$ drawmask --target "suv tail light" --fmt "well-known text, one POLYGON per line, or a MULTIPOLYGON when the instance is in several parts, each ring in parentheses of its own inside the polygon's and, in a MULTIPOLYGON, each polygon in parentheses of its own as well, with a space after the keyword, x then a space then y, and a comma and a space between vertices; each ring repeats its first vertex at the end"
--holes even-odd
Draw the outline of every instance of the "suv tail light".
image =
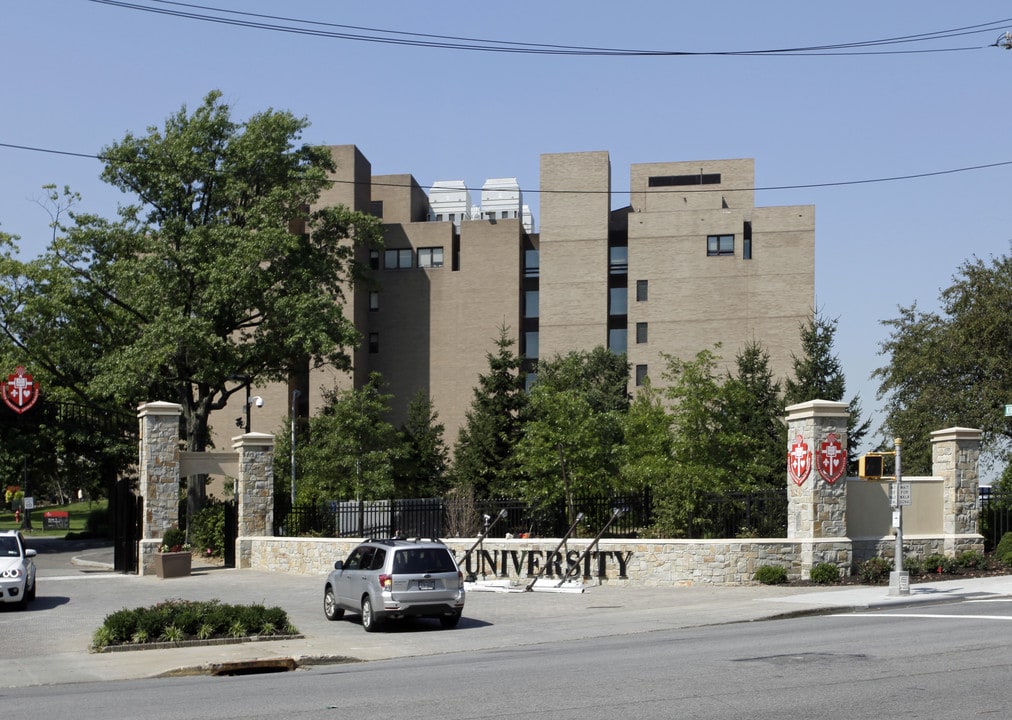
POLYGON ((392 584, 393 576, 386 574, 379 574, 378 579, 380 586, 383 590, 389 590, 392 588, 392 584))
POLYGON ((458 571, 458 589, 463 588, 464 584, 464 577, 462 572, 459 568, 458 571))

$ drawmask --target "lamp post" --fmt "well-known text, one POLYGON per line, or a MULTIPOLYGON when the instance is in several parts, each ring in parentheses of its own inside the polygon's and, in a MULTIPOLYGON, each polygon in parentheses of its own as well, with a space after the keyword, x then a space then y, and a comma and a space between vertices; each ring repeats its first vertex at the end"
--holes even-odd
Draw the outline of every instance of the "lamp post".
POLYGON ((889 595, 910 595, 909 580, 909 573, 903 570, 902 506, 900 499, 900 484, 902 480, 901 467, 901 446, 903 441, 899 438, 894 438, 895 450, 895 480, 893 508, 895 525, 894 571, 890 575, 889 595))
POLYGON ((290 418, 291 428, 291 506, 294 510, 296 495, 296 424, 297 412, 297 401, 301 394, 300 390, 296 389, 292 391, 291 408, 291 416, 290 418))

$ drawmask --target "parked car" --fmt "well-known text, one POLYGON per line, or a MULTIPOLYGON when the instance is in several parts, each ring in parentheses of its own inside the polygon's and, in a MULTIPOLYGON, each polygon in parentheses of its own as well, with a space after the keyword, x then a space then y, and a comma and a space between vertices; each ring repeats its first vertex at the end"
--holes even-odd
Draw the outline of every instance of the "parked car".
POLYGON ((34 560, 37 551, 25 547, 24 539, 20 532, 14 530, 0 531, 0 603, 15 603, 21 608, 25 608, 28 602, 36 597, 36 570, 34 560))
POLYGON ((324 613, 328 620, 339 620, 346 611, 360 614, 363 627, 367 632, 374 632, 387 620, 409 617, 437 617, 444 628, 457 627, 465 602, 464 577, 448 548, 438 540, 379 539, 367 541, 356 547, 345 561, 337 561, 325 584, 324 613))

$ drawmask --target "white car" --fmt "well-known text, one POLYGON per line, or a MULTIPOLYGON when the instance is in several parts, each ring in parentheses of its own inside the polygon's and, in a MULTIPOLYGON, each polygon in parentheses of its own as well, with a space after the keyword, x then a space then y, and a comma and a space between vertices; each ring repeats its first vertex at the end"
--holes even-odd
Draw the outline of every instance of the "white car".
POLYGON ((25 547, 24 539, 19 531, 0 531, 0 603, 13 603, 24 609, 29 601, 36 597, 36 570, 34 560, 37 551, 25 547))

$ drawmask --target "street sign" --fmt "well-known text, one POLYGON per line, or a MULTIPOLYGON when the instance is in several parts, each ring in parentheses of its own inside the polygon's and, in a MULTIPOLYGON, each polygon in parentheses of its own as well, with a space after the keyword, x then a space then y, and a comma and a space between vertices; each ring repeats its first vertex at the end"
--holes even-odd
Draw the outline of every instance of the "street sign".
POLYGON ((34 509, 34 496, 25 496, 23 499, 23 506, 25 510, 30 510, 34 509))
POLYGON ((1012 404, 1006 404, 1004 407, 1004 413, 1006 417, 1008 417, 1012 416, 1012 404))
POLYGON ((895 482, 890 485, 890 499, 893 507, 907 507, 912 505, 912 487, 910 482, 895 482), (897 504, 897 490, 899 494, 899 501, 897 504))

